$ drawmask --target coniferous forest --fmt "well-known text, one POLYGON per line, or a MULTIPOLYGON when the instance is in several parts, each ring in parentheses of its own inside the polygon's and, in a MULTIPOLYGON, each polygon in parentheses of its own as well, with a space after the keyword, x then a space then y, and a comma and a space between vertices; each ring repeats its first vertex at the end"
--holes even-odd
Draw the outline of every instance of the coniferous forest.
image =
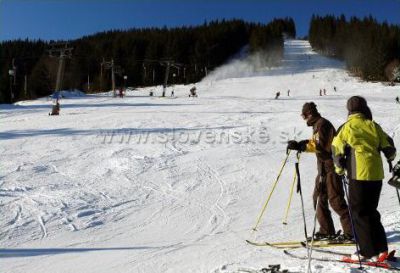
MULTIPOLYGON (((60 44, 68 43, 72 53, 65 59, 65 68, 62 72, 63 78, 61 89, 78 89, 87 92, 99 92, 111 89, 111 64, 113 64, 116 86, 134 86, 163 85, 168 65, 168 84, 186 84, 199 81, 215 68, 226 62, 247 45, 250 52, 263 51, 263 56, 273 65, 279 64, 283 51, 283 32, 290 37, 296 37, 295 23, 291 18, 273 20, 267 24, 248 23, 241 20, 214 21, 193 27, 132 29, 125 31, 115 30, 96 34, 69 41, 56 41, 60 44)), ((313 16, 310 23, 309 40, 313 49, 325 55, 338 58, 345 61, 348 69, 355 75, 365 80, 392 81, 400 81, 400 27, 378 22, 372 17, 361 19, 353 17, 348 20, 343 15, 339 17, 329 16, 313 16)), ((52 56, 49 50, 54 45, 54 41, 43 41, 18 40, 0 42, 0 103, 7 103, 25 99, 33 99, 54 93, 59 65, 59 56, 52 56), (10 70, 16 71, 10 76, 10 70)))
POLYGON ((51 51, 58 45, 64 45, 72 49, 64 57, 64 69, 61 73, 63 78, 61 90, 70 89, 76 89, 88 92, 100 92, 112 89, 111 71, 114 71, 116 86, 128 86, 133 87, 164 84, 166 71, 168 71, 168 84, 186 84, 199 81, 215 68, 226 62, 247 45, 250 52, 263 51, 265 57, 274 65, 278 64, 283 54, 283 33, 294 38, 296 34, 294 22, 290 17, 284 19, 276 19, 267 24, 248 23, 241 20, 214 21, 193 27, 132 29, 125 31, 115 30, 96 34, 69 41, 33 41, 27 40, 7 41, 0 43, 0 103, 8 103, 26 99, 32 99, 49 95, 55 91, 60 58, 51 51))
POLYGON ((309 40, 313 48, 324 55, 335 57, 345 61, 348 69, 355 75, 360 77, 365 80, 378 81, 400 81, 400 75, 399 71, 400 65, 400 27, 395 25, 390 25, 386 23, 378 23, 373 17, 368 17, 361 19, 353 17, 347 20, 344 15, 338 17, 330 16, 320 17, 314 15, 311 20, 309 32, 309 40))

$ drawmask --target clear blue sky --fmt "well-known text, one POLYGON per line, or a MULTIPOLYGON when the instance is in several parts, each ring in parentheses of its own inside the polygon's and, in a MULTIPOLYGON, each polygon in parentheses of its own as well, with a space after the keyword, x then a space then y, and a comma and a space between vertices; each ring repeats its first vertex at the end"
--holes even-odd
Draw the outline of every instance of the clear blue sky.
POLYGON ((126 29, 134 27, 167 26, 197 25, 201 24, 206 20, 237 18, 244 19, 245 21, 266 23, 275 18, 290 16, 295 20, 298 36, 307 35, 310 18, 313 13, 321 15, 331 14, 336 15, 345 14, 347 18, 351 16, 364 17, 370 14, 378 20, 400 25, 400 0, 333 0, 329 1, 319 0, 246 0, 123 0, 4 0, 0 0, 0 41, 21 38, 50 40, 51 39, 73 39, 111 29, 126 29))

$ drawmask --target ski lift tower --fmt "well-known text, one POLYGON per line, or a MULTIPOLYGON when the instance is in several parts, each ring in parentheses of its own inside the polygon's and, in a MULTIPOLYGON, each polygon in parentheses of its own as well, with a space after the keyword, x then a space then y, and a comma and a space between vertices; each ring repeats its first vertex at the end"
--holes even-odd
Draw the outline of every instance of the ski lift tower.
POLYGON ((126 89, 126 84, 128 77, 129 76, 125 75, 123 76, 124 80, 124 92, 126 89))
POLYGON ((113 58, 112 60, 107 62, 103 60, 102 64, 101 62, 101 67, 103 70, 103 67, 108 70, 109 68, 111 71, 112 84, 113 96, 116 97, 116 89, 115 78, 115 74, 117 74, 122 75, 123 71, 123 70, 119 65, 115 65, 113 58))
POLYGON ((164 80, 163 87, 162 97, 165 97, 166 89, 167 84, 169 75, 170 67, 173 67, 178 69, 183 65, 179 63, 175 63, 174 61, 170 60, 166 60, 164 61, 160 61, 160 63, 161 65, 166 67, 164 80))
POLYGON ((16 68, 14 64, 14 60, 13 58, 12 65, 13 65, 12 69, 9 70, 8 73, 10 77, 10 98, 11 104, 14 100, 14 95, 13 84, 15 87, 16 83, 16 68))
POLYGON ((55 91, 56 92, 60 91, 62 87, 62 83, 65 67, 65 59, 67 58, 71 58, 72 56, 72 52, 73 48, 68 46, 68 43, 52 43, 47 51, 48 51, 50 57, 58 57, 59 62, 58 67, 56 84, 55 91))

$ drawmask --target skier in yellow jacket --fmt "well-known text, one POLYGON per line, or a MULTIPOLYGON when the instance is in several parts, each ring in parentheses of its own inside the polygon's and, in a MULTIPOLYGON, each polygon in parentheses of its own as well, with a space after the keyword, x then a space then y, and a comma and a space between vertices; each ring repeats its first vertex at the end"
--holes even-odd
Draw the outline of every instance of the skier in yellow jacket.
POLYGON ((387 255, 388 248, 386 235, 380 219, 380 215, 377 209, 379 201, 384 175, 383 165, 380 153, 382 151, 388 161, 393 161, 396 155, 396 151, 393 141, 383 130, 377 123, 372 120, 372 115, 365 99, 359 96, 353 96, 347 101, 348 119, 339 129, 332 142, 332 150, 335 166, 336 174, 344 175, 346 169, 349 182, 349 205, 352 212, 355 231, 360 248, 360 254, 362 259, 370 259, 374 261, 383 261, 387 255))

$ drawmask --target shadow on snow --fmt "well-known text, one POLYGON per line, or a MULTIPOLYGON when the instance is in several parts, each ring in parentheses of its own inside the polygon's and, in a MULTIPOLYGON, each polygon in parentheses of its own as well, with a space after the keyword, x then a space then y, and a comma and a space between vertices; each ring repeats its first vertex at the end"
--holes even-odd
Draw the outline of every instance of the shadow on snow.
POLYGON ((163 134, 185 132, 197 131, 206 130, 228 130, 238 128, 238 126, 221 126, 219 127, 211 127, 189 128, 129 128, 107 129, 83 130, 77 130, 69 128, 64 128, 44 130, 13 130, 5 132, 0 132, 0 140, 14 139, 31 137, 42 136, 74 136, 78 135, 85 136, 91 135, 100 137, 117 135, 121 135, 129 133, 130 136, 144 134, 148 135, 153 134, 163 134))
POLYGON ((162 249, 172 247, 172 246, 151 247, 147 246, 138 246, 136 247, 122 247, 100 248, 39 248, 26 248, 4 249, 0 249, 0 258, 8 258, 29 257, 47 255, 65 254, 72 253, 94 252, 103 251, 124 251, 137 250, 158 249, 162 249))

